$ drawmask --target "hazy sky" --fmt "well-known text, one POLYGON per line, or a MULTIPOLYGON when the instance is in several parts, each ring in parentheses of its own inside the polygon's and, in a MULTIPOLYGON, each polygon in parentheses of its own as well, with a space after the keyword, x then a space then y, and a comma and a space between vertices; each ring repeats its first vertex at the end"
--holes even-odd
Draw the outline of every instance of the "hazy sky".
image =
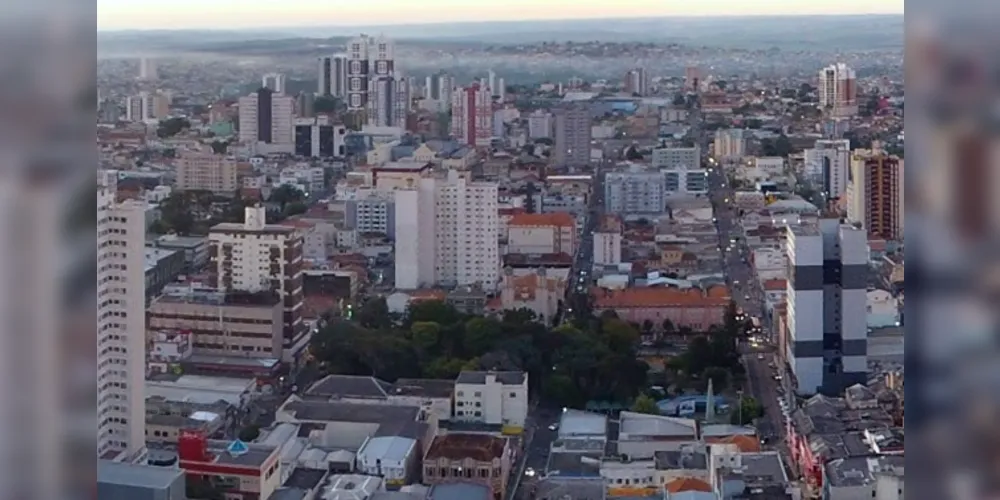
POLYGON ((464 21, 508 21, 546 19, 578 19, 615 17, 834 14, 903 13, 903 0, 618 0, 613 2, 594 0, 495 0, 491 2, 460 0, 97 0, 99 30, 212 28, 216 29, 265 27, 374 25, 464 21))

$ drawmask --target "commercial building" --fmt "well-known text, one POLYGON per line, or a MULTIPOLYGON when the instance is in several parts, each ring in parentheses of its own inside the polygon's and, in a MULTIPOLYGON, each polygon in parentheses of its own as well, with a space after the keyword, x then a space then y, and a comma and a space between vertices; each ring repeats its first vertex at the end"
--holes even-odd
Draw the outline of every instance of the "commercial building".
POLYGON ((820 106, 825 109, 832 117, 849 117, 857 114, 858 110, 856 76, 854 70, 843 63, 836 63, 820 70, 818 90, 820 106))
POLYGON ((601 222, 593 236, 593 266, 617 265, 622 262, 622 247, 624 226, 619 218, 612 216, 605 216, 601 222))
POLYGON ((519 213, 511 217, 507 224, 507 253, 542 254, 566 253, 571 255, 575 254, 577 243, 576 219, 568 213, 562 212, 554 213, 539 214, 519 213))
POLYGON ((235 498, 243 500, 250 500, 270 498, 272 494, 281 484, 282 470, 279 461, 280 449, 276 447, 257 443, 236 443, 207 439, 205 435, 196 431, 183 431, 180 436, 177 449, 179 467, 184 471, 187 481, 203 481, 205 476, 213 477, 213 486, 224 491, 226 498, 235 498))
POLYGON ((725 286, 713 286, 705 290, 694 288, 685 289, 653 287, 645 288, 629 288, 618 290, 601 290, 594 299, 594 312, 599 315, 606 310, 614 311, 621 319, 641 324, 648 320, 658 329, 667 319, 677 328, 687 327, 697 332, 707 331, 711 326, 723 324, 726 309, 730 302, 730 293, 725 286))
POLYGON ((267 88, 262 88, 248 95, 240 97, 238 101, 239 111, 239 142, 248 145, 255 145, 262 144, 267 145, 268 151, 291 153, 294 148, 293 121, 295 97, 277 94, 267 88))
POLYGON ((604 184, 604 200, 608 213, 624 215, 639 214, 658 214, 665 211, 667 200, 667 194, 665 190, 665 177, 663 172, 640 170, 639 166, 633 165, 628 172, 610 172, 606 174, 604 184))
POLYGON ((669 197, 683 196, 700 196, 708 193, 708 174, 705 169, 697 168, 690 168, 681 166, 660 170, 663 175, 664 189, 665 194, 669 197))
POLYGON ((292 227, 266 224, 264 206, 247 207, 244 223, 222 223, 212 227, 209 236, 210 247, 209 286, 222 291, 240 291, 254 293, 269 291, 277 293, 283 304, 283 361, 295 363, 309 341, 308 329, 302 319, 303 295, 303 238, 301 233, 292 227))
POLYGON ((386 489, 391 490, 397 489, 406 484, 411 484, 421 476, 418 467, 422 452, 416 439, 394 436, 378 436, 367 439, 356 454, 355 461, 359 473, 383 478, 386 489))
POLYGON ((147 242, 147 244, 156 248, 181 251, 184 253, 185 269, 184 273, 192 273, 202 268, 208 261, 208 241, 206 237, 190 236, 179 236, 175 234, 160 235, 154 240, 147 242))
POLYGON ((451 134, 459 143, 470 146, 489 146, 493 136, 493 126, 494 114, 490 89, 477 84, 464 88, 456 88, 452 95, 451 108, 452 117, 451 126, 451 134))
POLYGON ((127 461, 139 460, 145 453, 145 403, 144 382, 146 361, 145 288, 145 204, 130 200, 120 203, 116 202, 114 189, 99 188, 97 194, 97 298, 97 405, 97 452, 99 457, 127 461))
POLYGON ((817 140, 814 147, 804 150, 804 171, 806 178, 820 186, 828 198, 839 198, 846 193, 851 162, 850 140, 817 140))
POLYGON ((787 233, 787 254, 790 266, 786 293, 787 307, 785 332, 780 333, 784 357, 794 376, 797 393, 806 395, 818 393, 839 394, 847 387, 867 380, 867 329, 866 318, 869 251, 865 231, 842 223, 836 219, 821 219, 817 225, 789 226, 787 233))
POLYGON ((499 246, 498 186, 494 183, 470 182, 452 169, 446 179, 420 178, 413 188, 397 190, 395 194, 395 273, 396 287, 402 289, 414 289, 437 284, 447 286, 481 285, 485 289, 492 289, 498 284, 500 267, 499 246))
POLYGON ((439 421, 449 421, 452 416, 452 402, 455 384, 455 380, 423 379, 398 379, 393 384, 374 377, 338 375, 329 375, 315 383, 306 390, 306 395, 310 398, 361 404, 397 406, 421 407, 439 421))
POLYGON ((395 196, 392 192, 369 190, 360 192, 357 198, 344 201, 344 228, 355 230, 359 233, 372 233, 383 234, 394 240, 396 228, 395 219, 396 214, 395 207, 395 196))
POLYGON ((298 156, 320 158, 342 158, 346 156, 346 144, 347 130, 345 125, 332 123, 325 117, 318 117, 314 118, 302 118, 295 120, 294 131, 294 154, 298 156))
POLYGON ((181 191, 207 191, 220 195, 234 195, 241 185, 238 178, 239 168, 235 159, 209 152, 192 152, 184 151, 175 162, 176 170, 176 179, 174 188, 181 191))
POLYGON ((669 170, 675 170, 679 169, 690 170, 697 170, 701 168, 701 152, 699 147, 695 146, 691 147, 673 147, 657 148, 652 151, 651 165, 654 169, 669 170))
POLYGON ((267 73, 262 78, 261 87, 269 89, 276 95, 284 95, 286 91, 286 75, 279 73, 267 73))
POLYGON ((872 236, 891 241, 902 241, 904 234, 904 163, 902 159, 879 150, 856 150, 852 156, 846 191, 847 216, 850 221, 858 223, 872 236))
POLYGON ((97 477, 96 498, 103 500, 187 500, 184 472, 177 469, 146 465, 128 464, 99 459, 97 467, 97 477))
POLYGON ((523 429, 527 418, 528 408, 528 377, 526 372, 496 372, 462 371, 455 382, 455 411, 454 420, 459 421, 479 422, 484 424, 502 426, 507 433, 520 433, 523 429))
POLYGON ((714 148, 714 155, 716 159, 722 161, 739 159, 746 155, 746 135, 743 129, 720 129, 715 133, 714 148))
POLYGON ((511 473, 513 460, 513 450, 507 438, 499 437, 486 434, 472 434, 450 433, 435 437, 423 459, 423 484, 433 486, 443 483, 461 482, 479 484, 490 488, 493 500, 502 500, 505 496, 509 477, 511 473))
POLYGON ((561 166, 584 166, 589 165, 590 161, 592 135, 590 110, 588 105, 576 103, 564 106, 555 110, 554 135, 554 147, 552 157, 555 164, 561 166))

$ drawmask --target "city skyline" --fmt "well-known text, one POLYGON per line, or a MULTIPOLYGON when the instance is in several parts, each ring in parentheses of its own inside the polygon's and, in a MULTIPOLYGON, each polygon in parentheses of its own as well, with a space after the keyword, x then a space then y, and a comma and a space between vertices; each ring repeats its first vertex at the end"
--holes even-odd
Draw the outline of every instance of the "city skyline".
POLYGON ((548 0, 542 4, 528 0, 513 0, 502 5, 472 5, 451 0, 428 0, 417 5, 401 0, 386 0, 339 6, 320 0, 288 0, 278 5, 260 0, 216 0, 210 4, 188 0, 150 0, 139 5, 123 0, 98 0, 98 31, 184 29, 263 29, 324 26, 407 25, 436 23, 490 21, 546 21, 649 17, 712 17, 737 16, 903 14, 903 0, 820 0, 806 4, 795 0, 765 0, 751 4, 735 0, 719 0, 707 3, 667 6, 655 0, 631 0, 613 5, 598 4, 581 6, 566 0, 548 0))

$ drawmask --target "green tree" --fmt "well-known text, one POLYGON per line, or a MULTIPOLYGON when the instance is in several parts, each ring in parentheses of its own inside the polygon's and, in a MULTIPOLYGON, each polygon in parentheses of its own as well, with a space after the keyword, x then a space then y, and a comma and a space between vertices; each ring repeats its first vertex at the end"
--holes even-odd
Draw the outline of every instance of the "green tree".
POLYGON ((662 325, 662 329, 664 334, 670 334, 675 332, 675 326, 673 322, 668 318, 663 321, 662 325))
POLYGON ((213 153, 222 155, 227 153, 229 145, 229 140, 222 141, 224 140, 216 140, 212 141, 210 145, 213 153))
POLYGON ((301 202, 305 199, 305 194, 295 186, 290 184, 283 184, 272 191, 268 201, 279 204, 279 211, 285 213, 286 208, 289 204, 301 202))
POLYGON ((731 418, 732 425, 748 425, 752 424, 754 420, 763 416, 763 408, 757 400, 752 397, 743 396, 740 402, 737 403, 737 407, 732 409, 731 418))
POLYGON ((687 105, 687 99, 683 93, 678 93, 674 96, 672 104, 678 107, 687 105))
POLYGON ((333 113, 346 109, 342 100, 338 98, 330 96, 317 96, 314 102, 314 110, 318 113, 333 113))
POLYGON ((479 356, 492 350, 500 339, 502 332, 502 325, 496 320, 492 318, 480 317, 474 317, 466 322, 465 327, 465 334, 463 339, 466 352, 472 355, 479 356))
POLYGON ((634 401, 630 409, 633 412, 654 415, 659 415, 660 411, 655 400, 651 397, 645 394, 640 394, 634 401))
POLYGON ((423 301, 413 302, 409 305, 407 317, 408 324, 419 322, 435 322, 441 325, 453 325, 460 319, 460 315, 456 309, 451 305, 439 300, 421 300, 423 301))
POLYGON ((191 127, 191 124, 187 118, 179 117, 173 117, 159 122, 157 129, 157 136, 162 139, 172 137, 191 127))
POLYGON ((432 352, 437 348, 441 341, 441 325, 435 322, 426 321, 412 323, 411 332, 413 343, 418 352, 432 352))
POLYGON ((195 218, 187 195, 182 192, 173 192, 159 204, 162 227, 163 230, 174 232, 181 235, 186 235, 191 234, 195 224, 195 218))
POLYGON ((643 156, 636 146, 632 145, 627 148, 625 152, 625 156, 627 160, 632 161, 638 161, 643 159, 643 156))
POLYGON ((713 390, 717 393, 725 391, 729 387, 730 377, 730 372, 725 368, 717 366, 711 366, 706 368, 701 377, 705 382, 707 388, 707 383, 710 379, 712 382, 713 390))
POLYGON ((260 433, 260 427, 255 425, 248 425, 240 430, 238 434, 238 439, 245 442, 251 442, 255 440, 259 437, 260 433))
POLYGON ((376 329, 387 328, 391 325, 391 320, 387 303, 385 297, 372 298, 363 303, 357 312, 355 318, 363 327, 376 329))

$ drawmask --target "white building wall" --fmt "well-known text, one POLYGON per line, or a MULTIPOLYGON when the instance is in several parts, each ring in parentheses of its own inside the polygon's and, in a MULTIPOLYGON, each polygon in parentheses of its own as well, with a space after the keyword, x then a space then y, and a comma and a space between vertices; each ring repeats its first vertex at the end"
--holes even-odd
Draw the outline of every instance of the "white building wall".
POLYGON ((145 307, 145 204, 133 201, 116 204, 114 190, 100 189, 97 197, 98 277, 98 337, 97 344, 98 456, 112 449, 125 452, 127 456, 135 456, 145 450, 145 372, 146 350, 145 307))
POLYGON ((395 192, 395 254, 394 259, 396 288, 406 290, 420 288, 422 283, 420 261, 421 234, 420 219, 420 191, 415 190, 399 190, 395 192))
POLYGON ((622 258, 621 254, 622 240, 622 235, 617 233, 607 233, 599 232, 594 234, 593 239, 593 259, 594 265, 616 265, 621 263, 622 258))

